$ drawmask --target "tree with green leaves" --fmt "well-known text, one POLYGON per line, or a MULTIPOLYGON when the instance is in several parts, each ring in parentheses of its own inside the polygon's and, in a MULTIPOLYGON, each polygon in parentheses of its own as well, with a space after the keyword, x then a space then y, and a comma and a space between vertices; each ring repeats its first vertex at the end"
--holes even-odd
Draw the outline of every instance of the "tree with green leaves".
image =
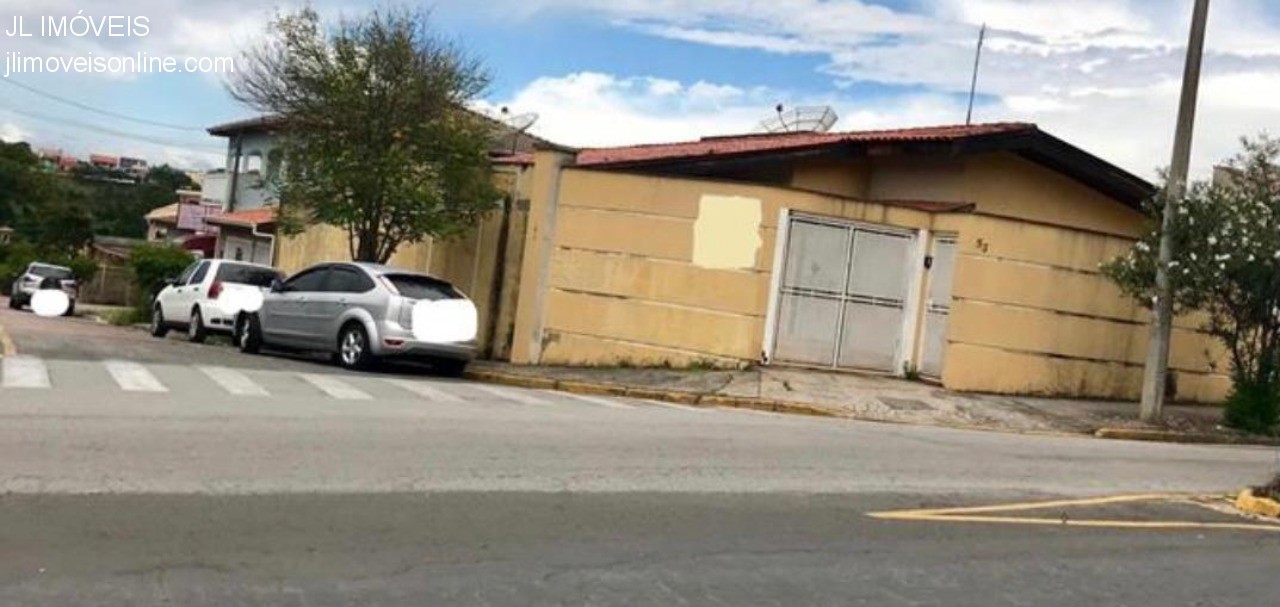
POLYGON ((327 27, 313 10, 276 16, 267 42, 246 52, 246 60, 230 85, 232 96, 258 111, 280 117, 285 126, 280 138, 284 166, 272 172, 282 208, 282 229, 298 233, 307 222, 318 221, 346 229, 352 259, 385 263, 400 246, 429 238, 448 238, 472 228, 500 197, 491 182, 488 150, 493 124, 465 108, 485 90, 490 79, 480 63, 433 31, 426 14, 401 10, 378 11, 327 27))
POLYGON ((149 169, 142 183, 153 185, 170 192, 195 189, 197 185, 186 172, 173 168, 166 163, 149 169))
MULTIPOLYGON (((1257 432, 1272 432, 1280 414, 1280 141, 1265 137, 1244 141, 1244 151, 1227 165, 1224 180, 1193 184, 1179 203, 1172 233, 1176 255, 1169 268, 1176 313, 1202 312, 1208 319, 1204 329, 1222 342, 1230 353, 1234 391, 1228 401, 1226 420, 1229 425, 1257 432)), ((1103 266, 1103 271, 1127 293, 1149 308, 1155 296, 1154 280, 1160 231, 1159 225, 1126 255, 1103 266)), ((1151 217, 1160 217, 1163 200, 1152 201, 1151 217)))
POLYGON ((8 143, 0 141, 0 226, 15 226, 18 222, 19 218, 30 213, 52 198, 55 189, 52 177, 41 170, 39 160, 27 143, 22 142, 8 143))

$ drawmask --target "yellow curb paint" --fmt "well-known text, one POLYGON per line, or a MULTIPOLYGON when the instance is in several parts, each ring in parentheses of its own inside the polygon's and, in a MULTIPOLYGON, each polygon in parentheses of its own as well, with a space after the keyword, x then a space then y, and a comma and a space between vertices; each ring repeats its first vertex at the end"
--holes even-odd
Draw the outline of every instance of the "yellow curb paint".
POLYGON ((688 405, 697 405, 702 404, 700 395, 691 392, 671 391, 664 391, 659 393, 658 399, 688 405))
POLYGON ((616 396, 624 396, 626 392, 625 386, 577 381, 571 381, 562 380, 556 383, 557 388, 563 391, 578 394, 616 396))
POLYGON ((1128 503, 1161 501, 1186 503, 1209 507, 1193 498, 1197 496, 1182 494, 1138 494, 1084 499, 1018 503, 971 507, 873 512, 866 515, 876 519, 915 522, 974 523, 1019 525, 1061 526, 1145 530, 1184 530, 1191 529, 1214 530, 1234 530, 1268 532, 1280 532, 1280 525, 1186 521, 1133 521, 1102 519, 1085 519, 988 516, 993 513, 1051 509, 1076 506, 1093 506, 1128 503))
POLYGON ((1280 502, 1268 498, 1255 496, 1251 489, 1244 489, 1237 497, 1235 501, 1235 506, 1242 511, 1253 515, 1274 518, 1280 518, 1280 502))

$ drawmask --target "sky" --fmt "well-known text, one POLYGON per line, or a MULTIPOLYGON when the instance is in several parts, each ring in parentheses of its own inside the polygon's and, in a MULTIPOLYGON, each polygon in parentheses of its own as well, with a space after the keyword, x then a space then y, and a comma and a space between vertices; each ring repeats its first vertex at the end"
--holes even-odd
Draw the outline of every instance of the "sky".
MULTIPOLYGON (((1152 178, 1169 162, 1192 0, 485 0, 440 0, 431 8, 435 27, 485 61, 494 82, 476 108, 539 114, 534 133, 570 146, 599 146, 683 140, 753 131, 779 102, 789 107, 830 105, 840 116, 837 131, 964 123, 975 44, 981 24, 989 26, 979 80, 974 122, 1026 121, 1144 177, 1152 178)), ((92 152, 141 157, 195 170, 221 165, 226 141, 203 134, 203 127, 253 115, 227 94, 222 74, 23 74, 0 79, 0 137, 85 155, 92 152)), ((1239 138, 1280 129, 1280 13, 1275 0, 1212 0, 1192 170, 1198 178, 1239 149, 1239 138)), ((203 0, 125 0, 94 4, 84 15, 147 17, 147 36, 0 37, 0 55, 15 52, 30 56, 107 56, 144 52, 156 56, 234 57, 263 37, 273 13, 298 7, 287 0, 238 0, 233 4, 203 0)), ((84 0, 0 0, 0 35, 21 15, 31 31, 42 16, 72 17, 87 4, 84 0)), ((316 0, 313 4, 328 19, 362 15, 376 4, 362 0, 316 0)))

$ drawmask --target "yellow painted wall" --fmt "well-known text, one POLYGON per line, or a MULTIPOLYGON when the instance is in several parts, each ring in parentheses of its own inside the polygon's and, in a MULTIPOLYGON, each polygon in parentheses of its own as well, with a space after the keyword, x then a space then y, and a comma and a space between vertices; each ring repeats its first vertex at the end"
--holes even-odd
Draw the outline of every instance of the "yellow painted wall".
MULTIPOLYGON (((782 209, 915 228, 929 227, 930 214, 791 189, 702 180, 665 178, 574 169, 564 169, 559 179, 553 250, 549 262, 545 323, 535 362, 547 364, 609 365, 621 363, 686 365, 696 363, 736 365, 760 359, 779 214, 782 209), (744 210, 744 215, 725 214, 716 201, 734 197, 744 210), (741 223, 752 216, 757 223, 752 234, 744 234, 741 223), (706 253, 719 247, 730 252, 723 256, 706 253), (742 255, 744 241, 754 249, 742 255)), ((536 195, 532 216, 538 216, 536 195)))
MULTIPOLYGON (((498 210, 488 214, 476 228, 458 237, 440 241, 427 240, 402 245, 390 259, 387 265, 431 274, 451 282, 475 302, 480 322, 478 341, 482 351, 489 347, 494 314, 498 315, 497 329, 500 342, 494 351, 499 358, 509 351, 506 341, 510 336, 510 326, 514 321, 516 300, 513 286, 519 284, 520 257, 523 253, 523 234, 526 212, 517 208, 512 213, 508 237, 515 240, 514 246, 508 242, 506 262, 507 274, 504 278, 508 289, 495 295, 495 281, 503 258, 498 249, 502 215, 498 210)), ((280 236, 277 246, 277 267, 290 274, 317 263, 352 260, 345 230, 329 225, 319 224, 310 226, 301 234, 280 236)), ((514 192, 518 199, 527 201, 527 179, 517 180, 515 172, 497 172, 494 177, 496 185, 504 192, 514 192)))
MULTIPOLYGON (((968 391, 1136 399, 1147 338, 1147 313, 1126 298, 1098 272, 1099 264, 1125 252, 1144 225, 1142 215, 1079 183, 1010 154, 992 154, 959 161, 924 162, 912 167, 900 159, 879 158, 845 163, 806 161, 796 165, 791 188, 564 168, 536 174, 529 235, 541 237, 546 266, 539 266, 529 254, 540 246, 532 240, 527 246, 515 350, 517 362, 553 364, 745 364, 761 357, 779 212, 783 210, 955 234, 959 243, 953 306, 942 382, 949 388, 968 391), (698 221, 707 197, 735 197, 758 202, 758 245, 737 268, 698 264, 698 221), (935 215, 840 195, 851 191, 882 199, 972 202, 975 213, 935 215), (530 272, 542 272, 543 281, 529 281, 530 272), (541 295, 542 311, 527 305, 541 295)), ((1180 400, 1219 401, 1230 387, 1222 349, 1198 329, 1199 319, 1178 318, 1172 357, 1180 400)), ((927 275, 918 292, 927 292, 927 275)))
MULTIPOLYGON (((1009 154, 992 154, 968 159, 965 172, 965 198, 978 206, 961 231, 944 384, 958 390, 1133 399, 1138 397, 1149 332, 1148 313, 1118 291, 1097 269, 1102 263, 1122 254, 1147 227, 1143 215, 1061 174, 1009 154)), ((1220 401, 1229 389, 1225 353, 1215 340, 1197 331, 1203 319, 1179 318, 1170 360, 1177 377, 1177 399, 1197 401, 1220 401)))

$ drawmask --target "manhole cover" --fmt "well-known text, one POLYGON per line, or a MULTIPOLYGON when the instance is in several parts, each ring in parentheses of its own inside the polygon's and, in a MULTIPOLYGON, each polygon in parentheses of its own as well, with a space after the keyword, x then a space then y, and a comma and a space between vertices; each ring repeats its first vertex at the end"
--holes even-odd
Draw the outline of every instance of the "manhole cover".
POLYGON ((932 410, 932 407, 924 402, 918 400, 886 397, 880 397, 879 400, 885 405, 892 409, 899 411, 925 411, 932 410))

